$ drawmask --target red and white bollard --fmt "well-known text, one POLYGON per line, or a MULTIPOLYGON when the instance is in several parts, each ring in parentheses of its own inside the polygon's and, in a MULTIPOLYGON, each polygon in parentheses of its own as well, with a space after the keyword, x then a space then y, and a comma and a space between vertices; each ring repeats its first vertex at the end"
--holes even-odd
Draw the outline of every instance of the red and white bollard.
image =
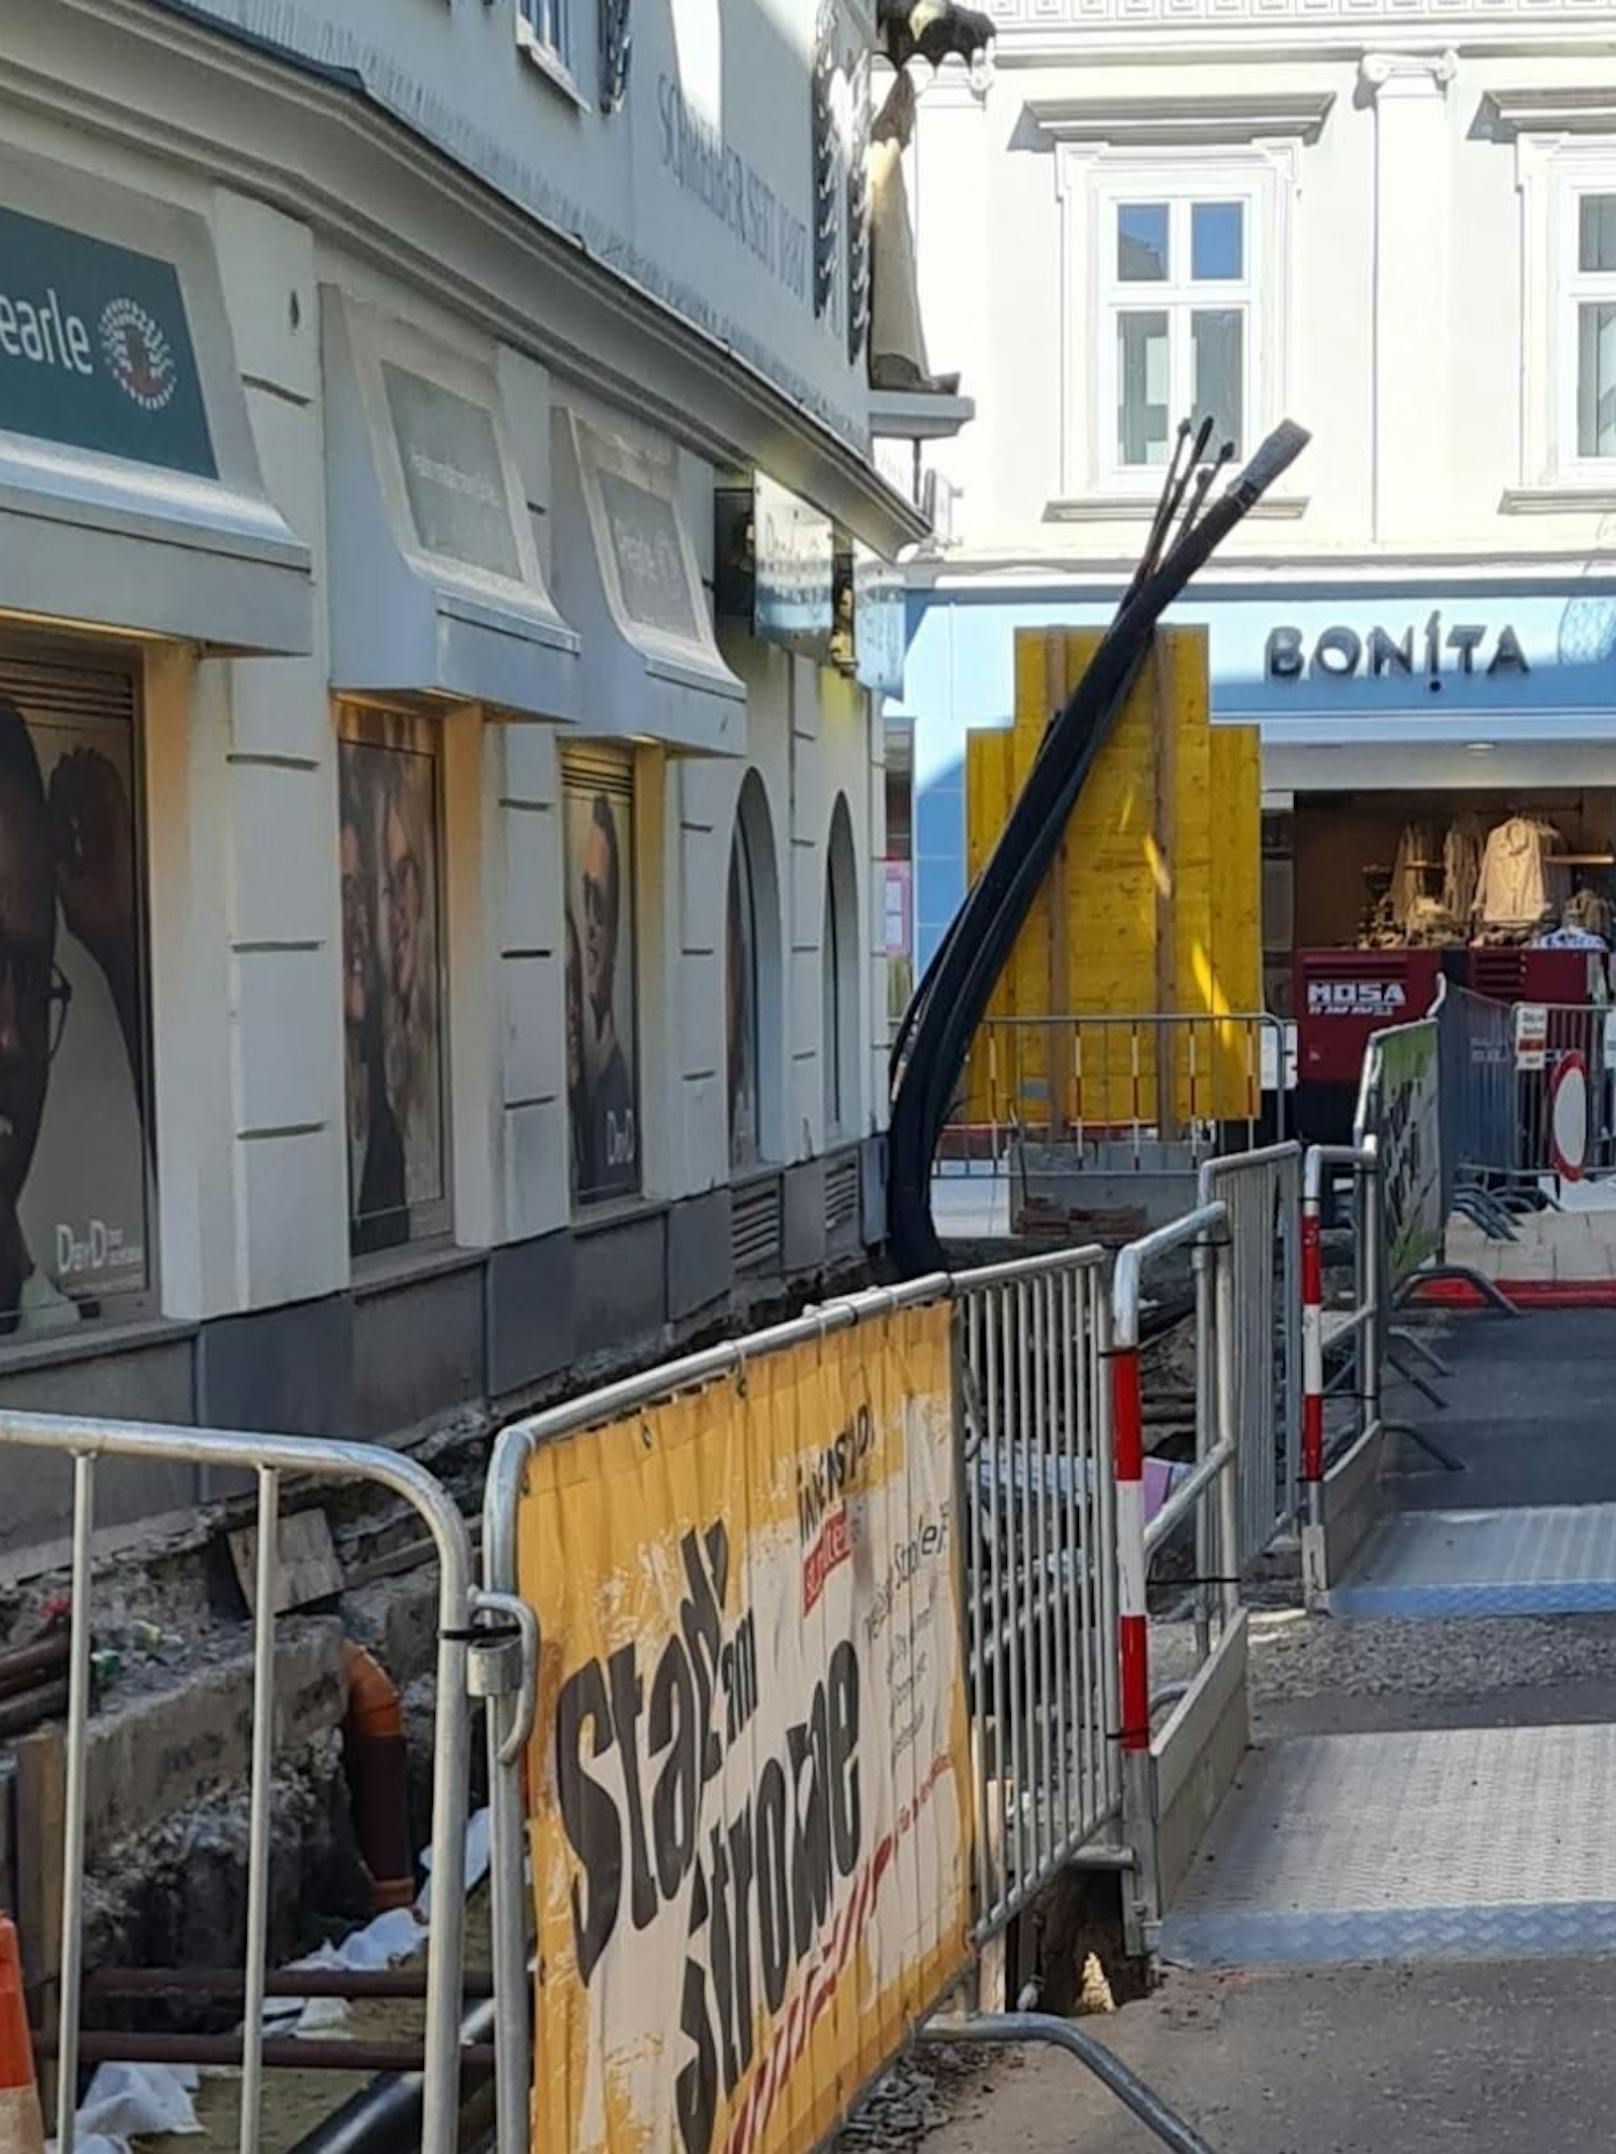
POLYGON ((1149 1751, 1151 1737, 1143 1475, 1144 1446, 1138 1346, 1115 1347, 1111 1359, 1118 1599, 1120 1747, 1124 1753, 1149 1751))
POLYGON ((1324 1386, 1323 1281, 1321 1247, 1321 1202, 1317 1195, 1304 1196, 1300 1226, 1300 1272, 1302 1344, 1302 1413, 1300 1477, 1304 1484, 1318 1484, 1324 1477, 1324 1386))

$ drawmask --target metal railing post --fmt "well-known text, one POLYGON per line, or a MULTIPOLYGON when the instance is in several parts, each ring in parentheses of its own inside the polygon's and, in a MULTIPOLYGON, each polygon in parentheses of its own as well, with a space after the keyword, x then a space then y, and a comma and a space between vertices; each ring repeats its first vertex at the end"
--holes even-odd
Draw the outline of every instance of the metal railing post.
POLYGON ((1322 1228, 1322 1156, 1317 1146, 1307 1152, 1303 1186, 1300 1255, 1302 1310, 1303 1378, 1301 1476, 1307 1491, 1308 1522, 1316 1527, 1321 1522, 1321 1486, 1324 1470, 1324 1386, 1322 1228))
POLYGON ((1217 1412, 1215 1449, 1229 1444, 1234 1456, 1216 1482, 1221 1613, 1224 1627, 1232 1623, 1238 1610, 1243 1552, 1239 1528, 1239 1431, 1237 1423, 1235 1376, 1236 1330, 1234 1247, 1226 1217, 1221 1240, 1211 1228, 1214 1288, 1214 1318, 1213 1347, 1217 1412))

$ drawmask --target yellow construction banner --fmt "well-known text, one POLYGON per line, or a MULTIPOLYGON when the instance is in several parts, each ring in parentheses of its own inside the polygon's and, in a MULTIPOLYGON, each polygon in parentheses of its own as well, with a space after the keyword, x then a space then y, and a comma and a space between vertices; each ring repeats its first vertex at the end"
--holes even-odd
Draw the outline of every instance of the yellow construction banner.
POLYGON ((748 1362, 734 1377, 541 1450, 531 1464, 519 1515, 519 1584, 541 1627, 540 1696, 529 1765, 530 1839, 538 1938, 532 2144, 550 2154, 808 2154, 967 1964, 971 1798, 960 1619, 948 1308, 935 1305, 892 1312, 748 1362))

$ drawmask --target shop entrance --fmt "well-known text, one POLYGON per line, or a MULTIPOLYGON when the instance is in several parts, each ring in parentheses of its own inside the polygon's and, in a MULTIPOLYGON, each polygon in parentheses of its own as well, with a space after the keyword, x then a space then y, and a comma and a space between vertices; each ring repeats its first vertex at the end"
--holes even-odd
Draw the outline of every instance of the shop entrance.
POLYGON ((1441 976, 1509 1003, 1602 1004, 1611 998, 1610 955, 1616 907, 1616 789, 1475 790, 1300 793, 1287 813, 1269 818, 1265 830, 1266 971, 1271 1004, 1297 1025, 1297 1122, 1303 1134, 1326 1142, 1344 1137, 1350 1125, 1364 1046, 1371 1031, 1425 1013, 1441 976))

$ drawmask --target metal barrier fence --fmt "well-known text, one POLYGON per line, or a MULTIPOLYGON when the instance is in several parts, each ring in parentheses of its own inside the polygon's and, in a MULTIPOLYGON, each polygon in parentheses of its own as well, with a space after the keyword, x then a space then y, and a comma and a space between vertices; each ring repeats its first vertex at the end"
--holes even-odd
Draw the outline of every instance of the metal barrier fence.
POLYGON ((1136 1851, 1141 1910, 1149 1935, 1173 1881, 1163 1874, 1161 1793, 1157 1769, 1166 1738, 1235 1641, 1241 1642, 1238 1489, 1239 1440, 1232 1355, 1234 1271, 1228 1209, 1222 1201, 1204 1205, 1120 1251, 1113 1278, 1111 1385, 1117 1520, 1119 1698, 1125 1829, 1136 1851), (1196 1294, 1196 1395, 1210 1404, 1207 1416, 1198 1416, 1196 1457, 1187 1474, 1147 1520, 1141 1324, 1144 1280, 1164 1259, 1185 1250, 1210 1278, 1210 1292, 1196 1294), (1195 1551, 1194 1600, 1205 1617, 1195 1625, 1195 1663, 1191 1677, 1160 1688, 1152 1684, 1149 1579, 1154 1559, 1185 1526, 1193 1527, 1195 1551), (1176 1715, 1159 1738, 1153 1729, 1156 1708, 1171 1701, 1176 1715))
POLYGON ((1096 1247, 1012 1263, 956 1275, 963 1395, 968 1690, 978 1787, 974 1935, 979 1944, 993 1937, 1120 1811, 1121 1785, 1116 1745, 1116 1617, 1111 1461, 1102 1358, 1107 1320, 1107 1257, 1096 1247))
POLYGON ((1305 1158, 1301 1215, 1303 1378, 1300 1476, 1308 1492, 1310 1516, 1317 1521, 1318 1491, 1332 1462, 1379 1433, 1383 1304, 1380 1280, 1382 1243, 1377 1153, 1373 1142, 1360 1146, 1312 1146, 1305 1158), (1348 1169, 1352 1175, 1353 1277, 1350 1303, 1326 1308, 1322 1254, 1322 1223, 1327 1182, 1336 1169, 1348 1169), (1346 1409, 1332 1428, 1328 1410, 1334 1401, 1346 1409), (1333 1377, 1327 1367, 1332 1352, 1345 1347, 1333 1377))
MULTIPOLYGON (((1201 1203, 1224 1202, 1233 1271, 1232 1339, 1233 1424, 1238 1433, 1239 1549, 1243 1565, 1265 1551, 1297 1514, 1300 1474, 1301 1366, 1300 1235, 1303 1151, 1291 1142, 1203 1164, 1200 1174, 1201 1203)), ((1204 1263, 1198 1271, 1198 1293, 1211 1294, 1211 1273, 1204 1263)))
POLYGON ((1441 1110, 1444 1150, 1449 1162, 1443 1181, 1450 1203, 1459 1184, 1473 1176, 1494 1174, 1514 1165, 1517 1145, 1518 1102, 1515 1069, 1515 1022, 1512 1007, 1450 984, 1438 1010, 1442 1064, 1441 1110))
POLYGON ((1378 1513, 1380 1448, 1386 1426, 1381 1408, 1387 1308, 1377 1146, 1373 1135, 1361 1146, 1310 1146, 1304 1161, 1301 1230, 1303 1385, 1300 1470, 1306 1503, 1302 1540, 1304 1592, 1310 1606, 1320 1605, 1378 1513), (1327 1306, 1322 1246, 1324 1209, 1331 1180, 1343 1170, 1351 1176, 1352 1278, 1347 1300, 1327 1306))
POLYGON ((1598 1005, 1516 1004, 1511 1011, 1512 1030, 1514 1170, 1527 1175, 1564 1174, 1571 1178, 1616 1171, 1616 1032, 1611 1011, 1598 1005))
MULTIPOLYGON (((439 1878, 455 1874, 467 1824, 469 1748, 468 1660, 481 1598, 473 1589, 469 1532, 451 1497, 422 1466, 381 1446, 0 1412, 0 1447, 51 1452, 71 1461, 73 1478, 69 1695, 66 1730, 57 2130, 58 2154, 74 2154, 84 1972, 87 1795, 94 1587, 93 1550, 97 1462, 104 1457, 243 1470, 258 1479, 256 1585, 253 1601, 253 1700, 239 2146, 242 2154, 256 2154, 261 2133, 270 1876, 270 1806, 274 1772, 279 1494, 283 1475, 374 1482, 415 1508, 433 1540, 440 1569, 432 1829, 439 1878)), ((435 1895, 427 1972, 422 2145, 446 2151, 458 2143, 464 1896, 448 1889, 435 1895)))
MULTIPOLYGON (((1069 2022, 1020 2013, 928 2020, 943 1993, 973 1987, 975 1956, 1072 1859, 1155 1874, 1156 1803, 1147 1698, 1127 1826, 1135 1846, 1091 1844, 1121 1816, 1131 1661, 1116 1646, 1118 1529, 1105 1354, 1112 1327, 1104 1256, 1082 1249, 828 1302, 799 1319, 633 1378, 505 1429, 496 1445, 484 1501, 485 1608, 525 1613, 520 1679, 489 1689, 499 2154, 546 2145, 543 2103, 573 2101, 605 2051, 581 2056, 615 2010, 644 2013, 692 2043, 678 2090, 683 2144, 744 2154, 781 2100, 791 2111, 793 2148, 821 2138, 862 2080, 889 2062, 905 2037, 1047 2040, 1080 2057, 1166 2145, 1194 2154, 1207 2149, 1113 2054, 1069 2022), (913 1785, 868 1867, 843 1871, 848 1899, 820 1898, 813 1879, 832 1877, 816 1817, 849 1703, 808 1702, 759 1659, 807 1619, 758 1620, 755 1642, 743 1649, 744 1617, 721 1648, 732 1718, 777 1679, 776 1718, 804 1715, 782 1822, 766 1830, 768 1766, 692 1901, 683 1975, 654 1941, 659 1904, 709 1825, 702 1793, 719 1753, 677 1794, 658 1748, 683 1727, 671 1708, 681 1656, 675 1639, 652 1670, 640 1661, 646 1607, 679 1590, 665 1534, 635 1541, 635 1481, 649 1471, 681 1520, 716 1512, 718 1486, 743 1454, 754 1506, 790 1463, 756 1456, 762 1423, 737 1430, 730 1417, 756 1411, 798 1448, 790 1564, 801 1540, 804 1606, 840 1568, 861 1647, 883 1640, 912 1697, 924 1684, 920 1650, 948 1666, 938 1607, 904 1638, 892 1593, 937 1551, 935 1495, 907 1512, 897 1484, 864 1494, 864 1524, 843 1522, 833 1498, 901 1425, 912 1466, 933 1409, 925 1398, 873 1403, 890 1327, 943 1315, 946 1309, 960 1644, 957 1690, 965 1743, 913 1785), (887 1993, 855 2000, 835 2039, 865 2044, 829 2088, 781 2091, 881 1889, 882 1851, 893 1875, 941 1768, 963 1798, 965 1913, 958 1960, 927 1960, 884 2047, 887 1993), (527 1983, 530 1960, 544 1981, 573 1984, 626 1905, 635 1877, 634 1956, 616 1993, 592 1993, 588 2028, 534 2070, 527 1983), (624 1843, 613 1805, 638 1803, 612 1753, 643 1710, 648 1723, 660 1822, 655 1856, 624 1843), (521 1774, 530 1754, 534 1789, 572 1815, 567 1834, 582 1871, 568 1892, 543 1861, 521 1774), (585 1565, 573 1602, 591 1637, 568 1638, 565 1617, 533 1631, 535 1563, 585 1565), (859 1349, 873 1410, 821 1449, 815 1417, 847 1414, 844 1373, 800 1370, 840 1345, 859 1349), (589 1537, 571 1535, 556 1501, 604 1464, 613 1490, 589 1537), (785 1924, 809 1959, 806 2002, 771 1972, 785 1924), (766 1988, 775 2031, 752 2056, 753 1981, 766 1988), (611 1862, 578 1856, 592 1829, 613 1841, 611 1862), (529 1939, 536 1902, 569 1931, 529 1939), (753 1889, 760 1895, 750 1934, 728 1904, 753 1889), (700 1423, 700 1444, 678 1451, 669 1431, 700 1423), (610 1681, 584 1656, 615 1643, 610 1681), (901 1555, 889 1572, 884 1539, 897 1528, 901 1555)), ((1232 1383, 1220 1380, 1217 1443, 1150 1527, 1130 1509, 1125 1577, 1217 1490, 1229 1517, 1216 1547, 1233 1548, 1232 1383)), ((951 1903, 951 1844, 933 1817, 934 1846, 912 1874, 918 1909, 951 1903)), ((908 1741, 907 1729, 876 1724, 861 1768, 866 1829, 891 1767, 880 1746, 908 1741)), ((729 1531, 704 1544, 741 1563, 754 1598, 763 1544, 729 1531)), ((719 1630, 692 1587, 685 1637, 693 1663, 704 1624, 719 1630)), ((1178 1247, 1228 1216, 1220 1204, 1170 1239, 1178 1247)), ((702 1537, 678 1524, 684 1565, 696 1575, 702 1537)), ((1220 1258, 1215 1304, 1226 1312, 1232 1269, 1220 1258)), ((882 1937, 889 1979, 908 1957, 882 1937)))
POLYGON ((1595 1004, 1506 1004, 1450 987, 1436 1014, 1442 1034, 1442 1106, 1444 1141, 1454 1166, 1446 1185, 1451 1198, 1468 1186, 1486 1189, 1515 1180, 1561 1173, 1571 1178, 1616 1172, 1616 1012, 1595 1004))
MULTIPOLYGON (((1375 1032, 1367 1045, 1352 1142, 1358 1150, 1374 1144, 1380 1254, 1385 1276, 1386 1306, 1410 1277, 1441 1252, 1451 1193, 1451 1153, 1443 1134, 1440 1015, 1375 1032)), ((1438 1013, 1446 996, 1439 990, 1438 1013)))
POLYGON ((1276 1138, 1284 1134, 1284 1022, 1256 1009, 1219 1016, 1150 1011, 1121 1017, 988 1017, 978 1031, 954 1129, 987 1133, 987 1153, 997 1158, 1010 1142, 1075 1146, 1103 1165, 1151 1173, 1165 1146, 1186 1146, 1195 1163, 1231 1146, 1254 1146, 1268 1121, 1276 1138))

